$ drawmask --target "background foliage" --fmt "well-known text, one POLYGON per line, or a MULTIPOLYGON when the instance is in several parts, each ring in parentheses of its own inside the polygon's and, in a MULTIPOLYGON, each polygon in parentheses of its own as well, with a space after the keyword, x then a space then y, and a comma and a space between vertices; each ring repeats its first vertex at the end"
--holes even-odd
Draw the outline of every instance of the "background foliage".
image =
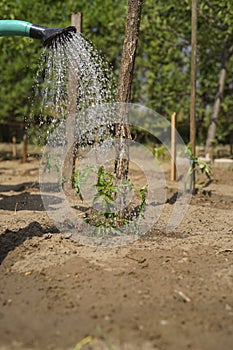
MULTIPOLYGON (((178 113, 179 125, 179 131, 188 142, 189 123, 190 86, 191 0, 184 0, 179 2, 172 0, 144 0, 140 33, 134 76, 132 95, 132 101, 141 103, 168 117, 175 111, 178 113)), ((124 36, 127 0, 83 0, 75 1, 41 0, 40 2, 24 0, 0 0, 0 7, 1 19, 21 19, 37 24, 53 27, 61 27, 70 25, 70 16, 73 11, 83 12, 83 34, 88 40, 92 41, 99 51, 112 66, 117 79, 124 36)), ((233 5, 232 0, 199 0, 198 41, 197 122, 197 135, 199 143, 204 143, 212 112, 221 66, 221 60, 224 50, 229 50, 233 44, 233 5)), ((0 38, 0 122, 21 121, 29 114, 31 104, 32 88, 42 49, 42 44, 31 39, 19 37, 0 38)), ((227 69, 228 73, 217 131, 216 141, 224 143, 229 141, 233 131, 233 100, 232 96, 233 84, 233 57, 229 54, 227 69)), ((8 139, 7 128, 3 136, 8 139)))

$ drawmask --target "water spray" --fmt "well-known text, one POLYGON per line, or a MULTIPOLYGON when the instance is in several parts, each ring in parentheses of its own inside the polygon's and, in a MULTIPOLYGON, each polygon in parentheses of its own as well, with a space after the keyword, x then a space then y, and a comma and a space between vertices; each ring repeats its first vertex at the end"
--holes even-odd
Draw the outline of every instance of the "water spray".
POLYGON ((28 37, 41 40, 43 41, 44 46, 49 47, 54 42, 60 41, 61 42, 65 39, 71 39, 72 33, 76 33, 76 29, 73 25, 65 28, 50 28, 43 26, 33 24, 29 22, 18 20, 0 20, 0 36, 21 36, 28 37))

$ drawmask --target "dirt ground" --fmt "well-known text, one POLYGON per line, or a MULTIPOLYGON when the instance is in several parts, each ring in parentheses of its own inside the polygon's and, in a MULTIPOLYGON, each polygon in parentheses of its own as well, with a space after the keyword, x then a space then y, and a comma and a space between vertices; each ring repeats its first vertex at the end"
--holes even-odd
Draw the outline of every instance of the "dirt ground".
POLYGON ((38 182, 39 161, 30 158, 27 164, 21 164, 19 160, 0 162, 0 220, 0 350, 76 350, 80 349, 109 350, 229 350, 233 348, 233 171, 229 168, 213 168, 213 181, 193 198, 182 223, 172 234, 163 234, 166 215, 173 206, 172 195, 172 185, 168 180, 168 200, 164 207, 164 212, 156 226, 144 236, 130 245, 113 248, 93 247, 83 246, 61 234, 48 217, 42 205, 38 182))

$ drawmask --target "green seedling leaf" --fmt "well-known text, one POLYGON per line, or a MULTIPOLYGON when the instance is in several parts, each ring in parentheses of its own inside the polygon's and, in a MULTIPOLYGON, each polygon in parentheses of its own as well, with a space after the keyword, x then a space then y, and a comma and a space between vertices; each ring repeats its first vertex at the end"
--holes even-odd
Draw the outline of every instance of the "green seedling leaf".
POLYGON ((86 345, 90 343, 93 339, 91 336, 89 336, 84 338, 78 343, 77 343, 74 349, 75 350, 80 350, 86 345))

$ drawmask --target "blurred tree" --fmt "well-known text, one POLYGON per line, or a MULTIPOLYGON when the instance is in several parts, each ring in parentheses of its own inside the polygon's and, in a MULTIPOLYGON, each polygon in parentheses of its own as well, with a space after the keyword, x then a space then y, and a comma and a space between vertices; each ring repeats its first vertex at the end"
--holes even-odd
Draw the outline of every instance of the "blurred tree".
MULTIPOLYGON (((50 27, 60 27, 70 25, 71 12, 78 11, 83 12, 83 33, 86 38, 93 41, 98 50, 106 57, 106 60, 112 64, 116 70, 120 62, 120 55, 122 48, 124 28, 124 18, 125 14, 123 2, 118 0, 113 3, 109 0, 84 1, 80 0, 77 7, 74 1, 42 0, 39 2, 29 2, 25 0, 12 1, 6 0, 0 0, 1 19, 19 19, 50 27)), ((24 117, 29 114, 32 95, 32 88, 39 62, 39 58, 42 52, 42 44, 38 41, 22 37, 0 37, 0 102, 0 122, 7 121, 23 121, 24 117)))
MULTIPOLYGON (((187 142, 189 131, 191 27, 191 0, 185 0, 178 2, 171 0, 144 0, 132 89, 132 101, 141 103, 161 114, 169 117, 175 110, 178 115, 178 129, 187 142)), ((73 11, 83 12, 83 36, 93 42, 98 50, 112 66, 116 77, 118 78, 124 35, 127 1, 123 0, 80 0, 76 2, 72 0, 63 1, 51 0, 30 3, 26 0, 0 0, 1 19, 23 19, 37 24, 56 27, 66 26, 70 24, 70 16, 73 11)), ((233 31, 233 5, 232 0, 199 0, 198 37, 197 88, 197 140, 204 144, 213 113, 214 103, 219 82, 219 77, 224 46, 228 51, 232 45, 233 31)), ((19 38, 0 38, 0 121, 7 120, 21 120, 29 113, 31 92, 42 49, 42 43, 21 37, 19 38)), ((233 56, 228 54, 226 80, 221 100, 215 137, 216 142, 228 142, 231 133, 233 104, 232 94, 233 84, 233 56)))
POLYGON ((182 110, 183 114, 188 112, 189 84, 190 48, 190 34, 191 30, 190 25, 191 12, 190 7, 185 1, 176 3, 172 0, 165 1, 159 0, 155 2, 152 0, 146 0, 143 7, 142 20, 139 41, 139 49, 136 64, 135 74, 137 75, 137 87, 135 84, 135 96, 140 101, 155 109, 158 112, 162 114, 171 114, 174 110, 178 111, 182 110), (186 99, 186 106, 184 102, 186 99))
MULTIPOLYGON (((163 115, 170 117, 173 111, 177 111, 181 133, 185 140, 188 141, 188 129, 190 86, 191 25, 191 2, 187 0, 180 2, 157 0, 144 0, 138 51, 136 62, 134 83, 133 88, 135 101, 139 101, 163 115)), ((197 128, 197 138, 199 143, 205 144, 209 124, 212 131, 209 135, 212 142, 228 142, 233 129, 232 122, 233 98, 232 100, 233 79, 232 75, 233 67, 232 45, 233 37, 233 5, 231 0, 198 0, 198 31, 197 74, 197 106, 196 110, 197 128), (224 95, 217 90, 220 82, 220 73, 224 57, 227 75, 224 86, 224 95), (216 98, 221 94, 221 98, 218 111, 214 107, 216 98)))
POLYGON ((233 6, 232 1, 226 0, 216 1, 202 0, 199 9, 199 65, 200 69, 199 88, 200 100, 202 104, 205 122, 208 128, 207 136, 205 141, 206 149, 206 155, 210 157, 213 152, 213 147, 217 142, 228 141, 224 134, 229 138, 231 125, 229 120, 227 121, 226 116, 232 116, 233 100, 232 98, 233 78, 232 74, 233 70, 233 6))
MULTIPOLYGON (((23 121, 24 117, 29 114, 30 106, 30 99, 32 96, 32 90, 33 82, 38 65, 40 55, 42 51, 42 43, 23 37, 0 37, 0 97, 0 121, 23 121)), ((69 24, 70 16, 70 10, 60 1, 47 1, 43 0, 39 2, 29 2, 26 0, 11 1, 7 0, 0 0, 1 15, 1 19, 18 19, 28 21, 32 23, 48 26, 60 26, 69 24)))

